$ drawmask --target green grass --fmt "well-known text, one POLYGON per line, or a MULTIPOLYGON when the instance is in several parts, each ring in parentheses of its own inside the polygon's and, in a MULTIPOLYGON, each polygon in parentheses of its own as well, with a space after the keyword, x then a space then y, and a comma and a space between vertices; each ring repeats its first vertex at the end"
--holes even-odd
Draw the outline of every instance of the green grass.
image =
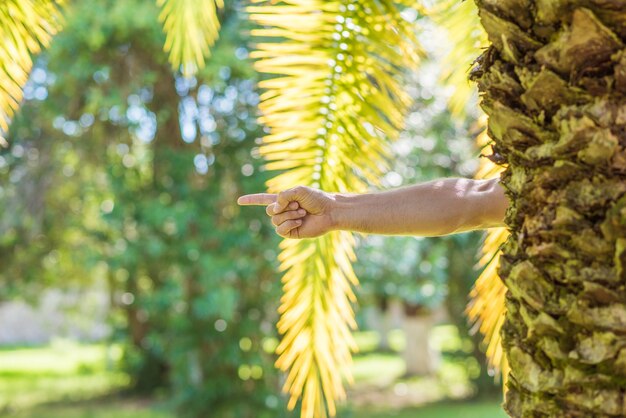
POLYGON ((9 415, 0 415, 1 417, 22 418, 175 418, 175 415, 167 410, 160 409, 152 403, 145 401, 111 399, 108 401, 97 401, 83 402, 70 405, 53 405, 41 406, 9 415))
MULTIPOLYGON (((0 415, 4 417, 19 418, 176 418, 173 413, 159 408, 150 402, 119 400, 101 401, 80 403, 69 406, 42 406, 10 415, 0 415)), ((496 401, 489 403, 484 402, 478 403, 465 402, 443 403, 433 404, 418 408, 405 409, 397 411, 391 410, 360 410, 348 411, 339 414, 339 418, 506 418, 506 414, 501 409, 496 401)))
MULTIPOLYGON (((175 418, 174 414, 152 400, 125 399, 109 395, 127 386, 129 377, 116 369, 122 354, 119 346, 110 347, 100 344, 83 345, 64 341, 57 341, 49 346, 33 348, 0 348, 0 418, 175 418)), ((442 365, 437 377, 403 379, 404 365, 396 351, 401 350, 404 343, 404 337, 401 332, 393 332, 390 339, 393 352, 379 353, 374 351, 378 342, 376 333, 360 332, 355 335, 362 353, 355 356, 352 370, 356 380, 355 393, 350 399, 356 400, 357 396, 367 400, 370 395, 389 394, 383 396, 384 401, 378 402, 371 406, 358 406, 348 407, 340 414, 340 418, 381 418, 385 417, 410 418, 502 418, 506 416, 501 410, 498 401, 478 403, 450 401, 444 399, 458 397, 458 387, 467 386, 468 378, 466 365, 448 359, 442 365), (418 393, 423 402, 441 401, 424 406, 402 409, 393 402, 394 392, 399 385, 409 391, 408 398, 418 393), (385 402, 396 407, 385 406, 385 402)), ((433 343, 444 351, 463 350, 463 344, 454 331, 453 327, 443 326, 435 328, 433 343)))
POLYGON ((0 350, 0 411, 10 411, 28 408, 42 403, 58 401, 75 401, 103 395, 119 389, 127 385, 129 380, 127 375, 115 370, 121 354, 119 347, 109 347, 99 344, 81 345, 65 341, 57 341, 47 347, 5 349, 0 350))
POLYGON ((110 347, 103 344, 91 344, 85 345, 66 340, 55 340, 49 345, 44 347, 0 348, 0 373, 16 372, 21 373, 40 373, 73 374, 91 370, 101 370, 107 367, 106 361, 107 357, 112 365, 120 360, 121 348, 117 346, 110 347))
POLYGON ((375 412, 357 411, 352 418, 506 418, 507 416, 503 411, 498 402, 483 402, 479 403, 461 402, 454 402, 452 403, 441 403, 429 405, 423 407, 407 409, 397 411, 387 410, 375 412))
POLYGON ((403 360, 397 355, 389 353, 371 353, 371 354, 355 356, 352 368, 353 377, 358 384, 387 384, 405 374, 405 368, 403 360))
MULTIPOLYGON (((459 336, 457 328, 453 325, 440 325, 433 328, 431 334, 430 341, 433 346, 441 351, 462 351, 471 352, 472 348, 472 344, 470 340, 462 340, 459 336)), ((361 353, 367 353, 375 350, 379 341, 379 336, 377 332, 373 331, 361 331, 355 333, 354 337, 361 353)), ((388 336, 389 344, 393 352, 401 352, 405 345, 405 337, 403 332, 399 329, 391 330, 388 336)))

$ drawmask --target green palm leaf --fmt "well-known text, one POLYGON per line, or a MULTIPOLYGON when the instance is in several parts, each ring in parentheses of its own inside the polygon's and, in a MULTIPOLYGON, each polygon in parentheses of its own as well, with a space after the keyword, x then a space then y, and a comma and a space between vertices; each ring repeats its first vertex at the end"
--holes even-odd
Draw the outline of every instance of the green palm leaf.
MULTIPOLYGON (((416 67, 421 53, 414 35, 414 25, 401 17, 397 5, 391 1, 371 0, 356 2, 321 0, 292 0, 282 2, 270 1, 248 9, 253 20, 261 26, 252 35, 271 41, 259 42, 253 55, 258 70, 273 77, 259 83, 263 90, 260 121, 272 130, 264 139, 260 149, 269 169, 286 170, 269 181, 268 189, 278 191, 298 185, 318 187, 331 192, 364 191, 369 184, 376 184, 387 166, 388 140, 395 138, 403 125, 403 117, 412 101, 404 90, 403 74, 416 67)), ((352 289, 358 282, 352 268, 354 239, 350 233, 334 232, 313 240, 284 240, 280 256, 284 287, 278 328, 283 337, 278 349, 277 366, 288 373, 284 388, 290 395, 290 409, 302 398, 302 418, 320 418, 336 414, 336 401, 345 397, 342 378, 351 379, 348 369, 355 346, 350 331, 356 327, 352 305, 356 301, 352 289)))
POLYGON ((22 88, 28 78, 33 63, 32 56, 48 45, 53 35, 61 28, 61 14, 60 7, 64 1, 40 0, 5 0, 0 3, 0 37, 2 41, 0 45, 0 142, 4 142, 3 133, 7 131, 10 120, 17 109, 22 99, 22 88))
POLYGON ((169 53, 169 60, 175 70, 182 69, 182 73, 186 77, 193 75, 196 71, 204 66, 206 57, 210 56, 210 49, 218 38, 220 25, 217 16, 217 9, 225 7, 223 0, 157 0, 157 5, 162 9, 158 19, 163 23, 163 29, 166 35, 166 39, 164 47, 165 52, 169 53))

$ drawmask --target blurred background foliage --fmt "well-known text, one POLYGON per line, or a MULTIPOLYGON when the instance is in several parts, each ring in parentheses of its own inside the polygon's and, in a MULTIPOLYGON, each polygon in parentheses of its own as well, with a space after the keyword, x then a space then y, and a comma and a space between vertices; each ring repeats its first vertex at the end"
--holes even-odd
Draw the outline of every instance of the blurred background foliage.
MULTIPOLYGON (((158 20, 159 10, 152 0, 81 0, 67 9, 65 25, 48 50, 39 55, 24 90, 24 102, 12 123, 0 159, 0 319, 20 325, 11 306, 25 301, 36 310, 51 290, 64 295, 57 309, 64 325, 40 338, 11 339, 11 328, 0 337, 0 416, 86 416, 259 418, 297 416, 299 411, 287 412, 280 388, 284 378, 273 366, 278 338, 275 328, 280 291, 276 260, 278 239, 262 212, 237 208, 236 196, 263 190, 270 174, 263 170, 258 145, 266 130, 257 123, 259 96, 256 85, 259 77, 248 60, 249 25, 239 1, 228 2, 219 12, 222 29, 207 66, 190 79, 173 73, 162 48, 165 38, 158 20), (95 318, 91 295, 95 293, 105 308, 101 321, 106 331, 94 338, 95 318), (74 328, 85 330, 77 338, 74 328)), ((353 367, 357 381, 339 414, 346 417, 403 416, 501 416, 498 405, 499 387, 491 382, 478 339, 470 335, 463 315, 467 294, 477 274, 473 267, 480 237, 479 233, 442 238, 366 237, 359 239, 357 273, 362 282, 358 318, 363 331, 355 336, 361 352, 353 367), (483 397, 489 402, 404 410, 437 400, 483 397), (416 317, 428 319, 422 328, 404 326, 416 317), (409 365, 416 356, 429 362, 423 369, 409 365)), ((409 88, 417 103, 407 118, 407 128, 393 147, 393 166, 382 182, 388 188, 444 176, 472 176, 479 152, 471 139, 474 114, 462 119, 451 116, 445 105, 450 92, 438 85, 438 45, 446 40, 436 26, 427 23, 423 42, 430 56, 409 88)))

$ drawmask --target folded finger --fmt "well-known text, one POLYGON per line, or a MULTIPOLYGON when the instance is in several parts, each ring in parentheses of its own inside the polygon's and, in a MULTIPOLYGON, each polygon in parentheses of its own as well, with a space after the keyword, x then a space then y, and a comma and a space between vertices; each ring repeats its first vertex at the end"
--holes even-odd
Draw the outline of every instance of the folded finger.
POLYGON ((288 220, 300 219, 306 215, 306 211, 302 209, 297 210, 287 211, 272 216, 272 223, 276 226, 280 225, 284 222, 288 220))
POLYGON ((281 236, 285 237, 289 237, 292 230, 302 225, 302 220, 298 219, 299 220, 288 220, 276 227, 276 232, 281 236))
POLYGON ((299 209, 299 205, 298 202, 292 202, 288 205, 286 209, 280 210, 279 210, 277 201, 267 206, 266 211, 266 212, 268 216, 272 216, 291 210, 295 210, 299 209))
POLYGON ((268 216, 272 216, 275 215, 275 211, 276 203, 271 203, 273 204, 269 204, 266 208, 266 213, 268 216))

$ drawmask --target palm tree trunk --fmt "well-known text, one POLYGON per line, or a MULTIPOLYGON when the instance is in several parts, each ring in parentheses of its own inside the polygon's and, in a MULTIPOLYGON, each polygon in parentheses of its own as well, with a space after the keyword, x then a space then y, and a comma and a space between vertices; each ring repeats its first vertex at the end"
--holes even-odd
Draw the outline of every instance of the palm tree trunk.
POLYGON ((511 202, 505 221, 512 233, 503 250, 500 273, 508 289, 506 322, 503 328, 503 342, 511 367, 505 410, 514 417, 602 417, 626 415, 626 51, 626 2, 620 0, 476 0, 483 24, 493 45, 478 59, 471 76, 479 83, 483 107, 490 117, 489 132, 494 141, 492 159, 508 165, 501 179, 511 202))

